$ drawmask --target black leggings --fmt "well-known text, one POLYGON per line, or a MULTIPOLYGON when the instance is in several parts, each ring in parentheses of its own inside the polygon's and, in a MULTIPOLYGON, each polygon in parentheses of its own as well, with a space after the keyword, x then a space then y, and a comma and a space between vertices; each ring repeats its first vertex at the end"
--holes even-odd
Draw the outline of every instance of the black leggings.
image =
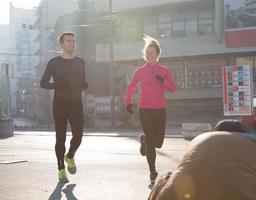
POLYGON ((64 162, 65 148, 66 135, 67 123, 69 119, 69 121, 71 126, 72 134, 72 138, 70 142, 70 149, 69 147, 68 157, 72 158, 80 145, 82 140, 83 132, 83 109, 82 102, 81 100, 77 101, 66 101, 54 100, 53 103, 53 113, 54 117, 56 134, 56 138, 55 151, 57 159, 58 167, 59 170, 65 168, 64 162))
POLYGON ((156 156, 156 152, 155 148, 161 148, 163 144, 165 134, 166 116, 166 110, 164 109, 139 109, 139 116, 142 128, 144 133, 146 137, 147 151, 146 155, 149 168, 150 172, 154 172, 156 171, 155 164, 156 156))

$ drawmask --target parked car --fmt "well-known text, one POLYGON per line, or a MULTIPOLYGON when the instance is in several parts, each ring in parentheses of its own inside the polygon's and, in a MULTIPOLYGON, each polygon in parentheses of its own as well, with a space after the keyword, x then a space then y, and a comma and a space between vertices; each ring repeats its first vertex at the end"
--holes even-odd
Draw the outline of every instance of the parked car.
POLYGON ((250 116, 242 116, 240 117, 240 121, 248 127, 254 130, 256 130, 256 95, 254 96, 253 97, 253 114, 250 116))

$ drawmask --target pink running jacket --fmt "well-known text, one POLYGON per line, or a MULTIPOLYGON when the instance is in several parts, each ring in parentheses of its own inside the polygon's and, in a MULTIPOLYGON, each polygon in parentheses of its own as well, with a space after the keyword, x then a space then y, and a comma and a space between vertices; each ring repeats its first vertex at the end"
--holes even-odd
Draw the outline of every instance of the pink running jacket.
POLYGON ((166 90, 170 92, 175 92, 176 90, 174 82, 171 74, 167 67, 163 66, 158 63, 154 65, 146 64, 136 69, 128 86, 125 98, 125 101, 126 105, 131 104, 132 104, 132 97, 136 89, 138 83, 140 83, 140 95, 138 107, 141 108, 157 109, 166 108, 165 91, 166 90), (156 75, 160 75, 164 78, 164 82, 160 83, 155 77, 156 75))

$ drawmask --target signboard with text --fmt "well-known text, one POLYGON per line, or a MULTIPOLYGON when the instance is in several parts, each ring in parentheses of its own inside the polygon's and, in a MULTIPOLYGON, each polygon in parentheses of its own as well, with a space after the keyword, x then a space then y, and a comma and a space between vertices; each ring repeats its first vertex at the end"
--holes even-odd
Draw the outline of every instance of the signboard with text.
POLYGON ((252 70, 250 65, 237 66, 235 65, 233 66, 224 66, 223 69, 223 100, 224 112, 224 116, 237 116, 252 115, 253 110, 252 107, 252 70))

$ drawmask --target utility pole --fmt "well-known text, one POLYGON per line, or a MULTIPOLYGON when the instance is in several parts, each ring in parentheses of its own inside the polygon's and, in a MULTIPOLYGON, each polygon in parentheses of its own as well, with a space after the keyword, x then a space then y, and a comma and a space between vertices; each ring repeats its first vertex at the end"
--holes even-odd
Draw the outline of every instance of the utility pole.
POLYGON ((7 112, 7 116, 10 117, 11 103, 11 98, 10 83, 10 74, 9 69, 10 71, 9 64, 6 64, 6 71, 7 83, 8 97, 8 103, 7 112))
POLYGON ((10 117, 11 103, 11 98, 10 83, 10 65, 6 63, 4 64, 2 64, 2 68, 3 72, 4 72, 6 73, 2 74, 6 79, 7 83, 7 116, 10 117))
MULTIPOLYGON (((113 71, 114 65, 114 56, 113 41, 114 39, 113 34, 114 30, 113 32, 114 27, 111 22, 111 31, 109 35, 109 44, 110 62, 109 71, 110 85, 110 89, 111 107, 111 127, 114 128, 115 126, 115 104, 114 87, 114 73, 113 75, 114 69, 113 71)), ((111 21, 113 17, 112 8, 112 0, 109 0, 109 13, 110 19, 111 21)))

